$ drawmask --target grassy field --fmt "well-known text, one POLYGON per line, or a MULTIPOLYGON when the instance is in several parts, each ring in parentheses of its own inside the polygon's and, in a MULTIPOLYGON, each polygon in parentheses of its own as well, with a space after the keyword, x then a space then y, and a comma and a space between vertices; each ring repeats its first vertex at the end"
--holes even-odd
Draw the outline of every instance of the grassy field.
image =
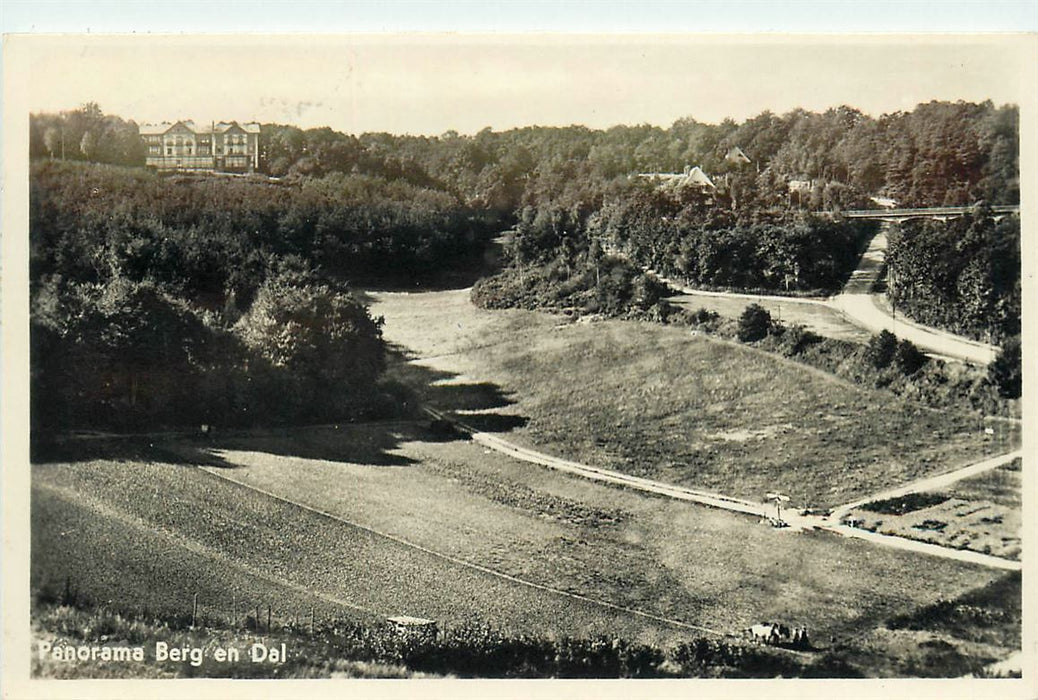
POLYGON ((377 295, 373 313, 386 317, 385 336, 420 361, 394 370, 408 382, 423 387, 425 401, 465 413, 465 421, 487 430, 509 430, 510 440, 563 457, 637 475, 756 500, 777 489, 789 495, 797 507, 829 507, 912 479, 962 466, 983 456, 1003 452, 1019 439, 1011 426, 990 437, 975 413, 931 410, 879 390, 868 390, 748 347, 689 334, 681 329, 636 322, 569 323, 559 317, 517 311, 488 312, 472 308, 462 291, 419 295, 377 295))
MULTIPOLYGON (((429 617, 448 627, 486 622, 513 634, 618 636, 641 643, 667 645, 716 632, 736 636, 751 623, 769 619, 809 627, 826 669, 843 664, 851 675, 961 675, 1018 650, 1020 621, 1010 602, 988 597, 984 613, 949 625, 927 624, 925 612, 998 586, 1001 574, 979 566, 911 554, 829 534, 778 531, 743 516, 587 481, 501 456, 456 435, 437 433, 427 421, 405 421, 214 436, 207 442, 83 443, 39 458, 32 473, 32 586, 54 592, 69 587, 91 603, 183 615, 196 595, 204 616, 273 605, 275 618, 307 616, 374 621, 401 614, 429 617), (922 619, 913 627, 883 622, 922 619)), ((395 363, 390 377, 410 386, 423 401, 455 411, 480 428, 567 458, 751 498, 782 488, 800 505, 831 505, 1005 449, 1016 438, 1007 431, 986 437, 976 416, 927 410, 738 345, 689 336, 679 329, 624 322, 574 323, 542 313, 476 311, 462 292, 372 295, 400 356, 421 359, 395 363)), ((959 486, 1010 500, 1014 484, 987 481, 959 486)))
POLYGON ((701 294, 682 294, 668 299, 671 303, 693 313, 701 308, 732 318, 738 318, 748 304, 755 303, 767 309, 774 319, 787 326, 799 324, 823 336, 863 343, 868 342, 872 334, 851 323, 835 310, 820 305, 763 299, 728 298, 701 294))
POLYGON ((279 616, 306 615, 313 606, 321 616, 346 615, 371 621, 402 613, 427 617, 454 624, 492 621, 543 633, 573 634, 620 633, 632 639, 665 637, 679 632, 665 625, 512 583, 240 487, 190 466, 148 461, 115 462, 93 461, 70 465, 34 466, 32 568, 35 587, 60 590, 66 581, 92 601, 167 613, 188 612, 196 594, 204 612, 227 615, 236 604, 240 612, 273 604, 279 616))
POLYGON ((958 482, 949 488, 895 500, 899 503, 870 503, 852 512, 851 516, 861 521, 860 527, 898 536, 1015 559, 1019 559, 1021 553, 1022 511, 1022 483, 1021 460, 1015 460, 1009 464, 958 482))
MULTIPOLYGON (((507 581, 242 488, 226 478, 284 496, 408 542, 544 586, 736 635, 751 623, 769 618, 806 626, 824 649, 831 637, 850 642, 871 637, 882 620, 907 615, 996 580, 996 571, 934 558, 920 569, 918 556, 824 534, 793 534, 758 525, 753 519, 572 478, 490 453, 469 441, 432 439, 423 424, 396 423, 308 430, 279 436, 219 437, 203 451, 192 445, 156 445, 153 455, 124 453, 117 458, 38 464, 33 467, 33 586, 60 589, 68 577, 89 600, 184 613, 196 592, 205 615, 226 615, 234 603, 240 611, 273 601, 275 617, 305 616, 312 605, 320 618, 340 615, 368 621, 399 613, 430 617, 450 626, 484 620, 512 633, 609 634, 643 642, 668 644, 706 634, 507 581), (190 463, 208 461, 210 474, 190 463)), ((917 641, 907 640, 904 649, 851 665, 864 674, 904 674, 898 654, 913 655, 917 641)), ((1006 656, 1013 648, 964 649, 959 664, 943 667, 947 675, 1006 656)))

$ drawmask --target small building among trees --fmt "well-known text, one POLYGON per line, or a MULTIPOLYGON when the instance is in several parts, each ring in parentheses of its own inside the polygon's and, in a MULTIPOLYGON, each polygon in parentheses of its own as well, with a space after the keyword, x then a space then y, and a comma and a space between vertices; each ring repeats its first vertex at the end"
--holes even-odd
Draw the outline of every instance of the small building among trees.
POLYGON ((694 187, 705 190, 717 189, 715 183, 699 166, 686 166, 682 173, 638 173, 639 177, 655 182, 662 186, 679 187, 694 187))
POLYGON ((751 160, 739 146, 733 146, 727 150, 724 160, 727 162, 737 164, 747 164, 751 163, 751 160))

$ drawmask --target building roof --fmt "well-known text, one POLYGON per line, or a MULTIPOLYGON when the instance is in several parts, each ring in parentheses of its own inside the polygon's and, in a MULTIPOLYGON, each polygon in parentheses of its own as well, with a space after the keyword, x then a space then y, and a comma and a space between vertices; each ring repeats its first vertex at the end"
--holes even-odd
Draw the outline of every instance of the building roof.
POLYGON ((224 133, 236 127, 245 133, 260 134, 260 123, 254 122, 240 123, 236 121, 222 122, 198 127, 193 120, 183 120, 175 122, 164 121, 158 124, 139 124, 139 134, 144 135, 163 135, 179 124, 196 134, 224 133))
POLYGON ((687 174, 682 184, 704 186, 712 188, 716 188, 716 186, 713 182, 699 166, 694 166, 687 174))
POLYGON ((752 162, 739 146, 732 146, 725 155, 725 160, 731 162, 748 163, 752 162))
POLYGON ((159 124, 140 124, 138 128, 141 135, 157 135, 165 133, 173 125, 169 122, 163 122, 159 124))
POLYGON ((689 167, 687 165, 683 173, 639 173, 638 177, 649 179, 660 183, 667 186, 676 187, 693 185, 701 187, 716 188, 716 186, 709 176, 698 166, 689 167))
POLYGON ((213 133, 223 133, 235 127, 236 127, 247 133, 260 133, 260 125, 256 122, 240 123, 236 121, 229 122, 220 122, 216 124, 213 129, 213 133))
POLYGON ((886 197, 878 197, 874 196, 869 198, 871 201, 880 206, 886 208, 892 208, 896 207, 897 203, 894 199, 886 197))
POLYGON ((399 625, 406 626, 415 626, 419 627, 426 626, 435 625, 436 621, 427 619, 408 616, 396 616, 387 618, 389 622, 399 625))

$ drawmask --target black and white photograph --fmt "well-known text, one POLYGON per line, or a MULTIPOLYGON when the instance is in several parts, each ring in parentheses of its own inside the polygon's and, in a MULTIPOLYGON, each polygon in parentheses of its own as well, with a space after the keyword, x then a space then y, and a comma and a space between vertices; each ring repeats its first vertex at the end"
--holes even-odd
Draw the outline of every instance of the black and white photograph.
POLYGON ((21 472, 25 490, 3 495, 25 503, 24 629, 16 639, 31 681, 61 683, 94 679, 407 680, 417 690, 452 680, 626 680, 647 694, 653 678, 689 682, 681 696, 697 698, 702 679, 944 679, 999 698, 1034 691, 1034 629, 1026 623, 1024 553, 1033 554, 1033 466, 1024 429, 1024 303, 1034 256, 1021 235, 1033 220, 1034 172, 1022 172, 1022 140, 1033 149, 1035 36, 407 34, 9 36, 7 48, 25 70, 7 74, 9 124, 24 130, 23 216, 2 235, 22 239, 22 271, 6 263, 2 276, 25 275, 25 464, 4 457, 5 478, 21 472))

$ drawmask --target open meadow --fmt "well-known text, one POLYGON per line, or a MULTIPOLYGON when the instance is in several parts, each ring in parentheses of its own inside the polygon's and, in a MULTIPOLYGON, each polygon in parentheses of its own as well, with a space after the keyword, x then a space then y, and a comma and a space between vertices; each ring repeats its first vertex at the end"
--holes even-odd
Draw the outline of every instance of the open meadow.
POLYGON ((35 466, 33 509, 33 585, 60 591, 67 583, 93 602, 131 610, 140 609, 173 614, 189 614, 196 593, 203 611, 227 617, 236 604, 241 615, 259 605, 262 615, 270 603, 280 615, 307 616, 312 606, 323 616, 358 617, 369 622, 400 614, 422 615, 454 625, 472 622, 495 622, 507 628, 519 625, 532 632, 568 634, 616 633, 631 638, 674 632, 665 626, 641 621, 603 608, 510 582, 236 485, 188 465, 159 461, 93 461, 76 464, 35 466))
MULTIPOLYGON (((942 676, 973 672, 1019 649, 1019 576, 962 562, 910 553, 828 533, 775 530, 754 518, 593 482, 506 457, 420 416, 415 402, 450 410, 470 425, 551 454, 650 478, 757 500, 768 491, 783 490, 801 507, 828 507, 1010 448, 1017 438, 1004 423, 989 423, 977 415, 928 409, 739 344, 691 335, 684 329, 630 321, 577 322, 544 313, 477 310, 464 292, 370 293, 394 351, 386 385, 405 401, 400 420, 143 440, 74 440, 37 455, 33 469, 32 588, 122 610, 185 615, 198 600, 201 615, 222 619, 271 605, 275 619, 344 618, 375 624, 394 614, 432 618, 446 628, 486 623, 508 634, 558 637, 603 635, 663 646, 703 637, 744 645, 746 627, 766 619, 809 628, 815 647, 798 661, 823 673, 942 676)), ((1012 510, 1014 483, 986 475, 955 486, 961 498, 998 500, 1012 510)))
POLYGON ((705 309, 732 318, 737 318, 749 303, 755 303, 766 309, 776 321, 788 326, 801 325, 823 336, 861 343, 866 343, 871 336, 869 332, 853 324, 834 309, 820 304, 812 304, 761 297, 755 299, 723 297, 709 294, 684 293, 668 298, 669 302, 689 312, 705 309))
POLYGON ((374 314, 386 317, 385 337, 414 361, 394 367, 391 373, 420 390, 428 403, 457 413, 476 428, 507 432, 510 441, 564 458, 671 483, 758 501, 774 490, 788 494, 794 507, 827 508, 926 475, 950 470, 989 455, 1004 453, 1019 442, 1018 427, 1000 422, 986 435, 987 420, 969 411, 934 410, 882 391, 867 389, 754 348, 703 336, 690 336, 686 329, 629 321, 571 322, 564 317, 523 311, 490 312, 473 308, 463 290, 422 294, 375 294, 374 314))
POLYGON ((277 615, 305 616, 312 605, 322 617, 341 615, 370 621, 401 613, 429 617, 448 627, 481 621, 510 632, 553 636, 603 634, 664 645, 696 637, 736 639, 747 625, 767 618, 809 627, 818 648, 843 656, 857 672, 873 675, 915 674, 953 675, 1006 656, 1018 645, 1019 616, 972 620, 963 631, 889 629, 883 624, 996 583, 1006 575, 970 564, 919 556, 829 534, 780 532, 742 516, 577 479, 491 453, 467 440, 437 438, 424 421, 320 428, 265 435, 216 436, 211 443, 172 442, 76 461, 50 461, 33 466, 33 585, 60 589, 69 578, 79 593, 96 602, 133 608, 187 612, 195 592, 206 615, 273 603, 277 615), (940 639, 951 651, 931 663, 922 642, 940 639))

